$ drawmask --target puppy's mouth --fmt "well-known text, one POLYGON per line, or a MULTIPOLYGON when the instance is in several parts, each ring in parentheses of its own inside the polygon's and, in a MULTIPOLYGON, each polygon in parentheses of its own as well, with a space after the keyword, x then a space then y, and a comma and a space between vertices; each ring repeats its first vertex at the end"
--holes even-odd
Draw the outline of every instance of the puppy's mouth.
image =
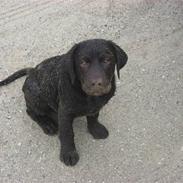
POLYGON ((84 84, 82 85, 82 89, 87 95, 92 96, 101 96, 109 93, 111 89, 111 83, 109 84, 108 85, 104 87, 105 86, 97 87, 98 88, 94 87, 89 87, 84 84))

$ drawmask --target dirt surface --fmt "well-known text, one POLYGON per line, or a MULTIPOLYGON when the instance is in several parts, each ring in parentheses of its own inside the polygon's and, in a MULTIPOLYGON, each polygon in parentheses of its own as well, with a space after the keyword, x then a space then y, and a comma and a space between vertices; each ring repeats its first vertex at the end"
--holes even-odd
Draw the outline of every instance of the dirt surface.
POLYGON ((59 152, 60 146, 58 138, 46 136, 37 125, 27 115, 25 111, 25 104, 21 88, 25 78, 20 79, 5 87, 0 88, 0 183, 43 183, 47 182, 54 183, 183 183, 183 177, 183 0, 170 1, 130 0, 53 0, 17 0, 0 1, 0 80, 19 69, 36 65, 46 58, 66 52, 74 43, 91 38, 103 38, 112 40, 121 46, 129 55, 129 62, 121 72, 121 80, 117 82, 117 90, 116 95, 102 111, 100 119, 110 131, 110 137, 105 140, 95 140, 87 133, 85 117, 76 119, 74 127, 76 144, 80 157, 79 163, 74 167, 67 167, 59 161, 59 152))

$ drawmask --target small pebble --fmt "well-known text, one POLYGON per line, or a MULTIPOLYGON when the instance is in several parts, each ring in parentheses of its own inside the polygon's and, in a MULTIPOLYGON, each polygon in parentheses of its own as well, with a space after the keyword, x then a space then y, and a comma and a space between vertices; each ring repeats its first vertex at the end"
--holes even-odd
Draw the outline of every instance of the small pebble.
POLYGON ((7 119, 11 119, 11 116, 7 116, 7 119))
POLYGON ((19 141, 18 146, 21 146, 21 142, 20 143, 19 141))
POLYGON ((120 81, 116 81, 116 85, 119 86, 120 86, 121 81, 120 83, 120 81))
POLYGON ((183 151, 183 145, 181 148, 181 151, 183 151))
POLYGON ((26 172, 27 173, 29 173, 31 171, 27 169, 26 172))

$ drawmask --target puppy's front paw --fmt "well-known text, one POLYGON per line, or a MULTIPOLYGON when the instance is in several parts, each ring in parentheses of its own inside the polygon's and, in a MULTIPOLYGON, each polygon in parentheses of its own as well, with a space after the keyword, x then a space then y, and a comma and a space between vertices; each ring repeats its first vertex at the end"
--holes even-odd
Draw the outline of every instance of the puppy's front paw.
POLYGON ((104 126, 98 122, 97 122, 93 124, 88 126, 88 129, 91 135, 96 139, 104 139, 108 137, 109 133, 107 129, 104 127, 106 126, 104 126))
POLYGON ((64 164, 68 166, 72 166, 76 165, 76 164, 79 160, 79 156, 77 152, 75 150, 73 151, 65 152, 61 152, 60 158, 63 163, 64 161, 64 164))

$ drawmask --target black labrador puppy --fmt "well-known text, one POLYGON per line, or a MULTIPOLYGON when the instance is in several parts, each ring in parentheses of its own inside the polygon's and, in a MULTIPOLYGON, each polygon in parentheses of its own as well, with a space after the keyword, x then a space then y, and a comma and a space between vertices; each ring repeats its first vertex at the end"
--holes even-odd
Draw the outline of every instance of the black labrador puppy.
POLYGON ((53 135, 59 133, 59 137, 61 144, 61 148, 60 159, 67 165, 73 166, 78 162, 79 156, 75 147, 73 129, 73 121, 75 117, 82 116, 86 116, 87 122, 88 130, 95 139, 103 139, 108 137, 108 130, 98 121, 99 111, 109 100, 114 94, 116 89, 114 72, 116 67, 118 76, 119 78, 119 70, 127 63, 127 55, 121 48, 111 41, 100 39, 94 39, 81 42, 73 46, 66 54, 50 58, 45 60, 34 68, 27 68, 17 71, 6 79, 0 82, 0 87, 7 84, 22 76, 27 75, 23 88, 28 115, 35 121, 36 121, 46 134, 53 135))

